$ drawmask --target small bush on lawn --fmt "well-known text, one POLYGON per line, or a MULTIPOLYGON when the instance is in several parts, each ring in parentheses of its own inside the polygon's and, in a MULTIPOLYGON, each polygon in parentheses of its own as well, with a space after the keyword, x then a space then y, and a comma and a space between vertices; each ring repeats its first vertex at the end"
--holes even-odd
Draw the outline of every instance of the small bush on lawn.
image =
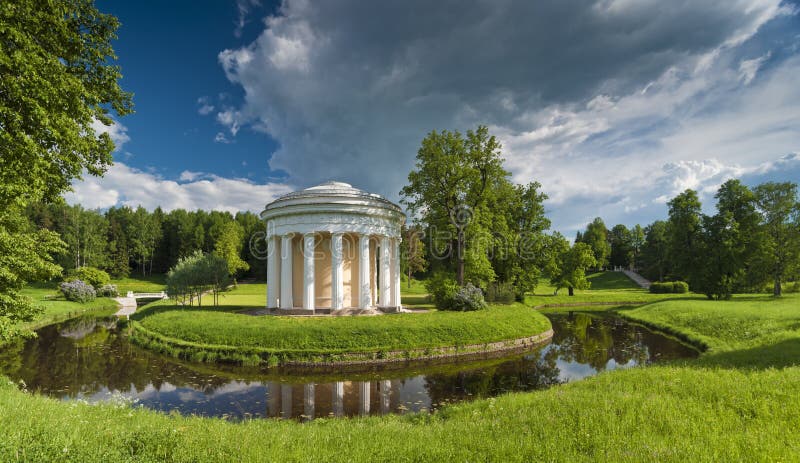
POLYGON ((651 283, 649 290, 652 293, 657 293, 661 294, 668 293, 679 293, 677 294, 686 293, 689 291, 689 287, 687 283, 682 281, 675 281, 673 282, 655 282, 651 283))
POLYGON ((79 280, 89 284, 95 288, 99 288, 102 286, 110 283, 110 277, 107 272, 93 267, 84 266, 73 270, 69 272, 69 276, 64 281, 70 281, 79 280))
POLYGON ((94 288, 90 285, 80 280, 73 280, 71 281, 63 282, 60 286, 60 290, 66 299, 70 301, 80 302, 83 303, 92 301, 97 297, 94 288))
POLYGON ((509 304, 514 302, 517 298, 517 289, 509 282, 503 282, 501 283, 490 283, 487 288, 486 297, 486 301, 504 304, 509 304))
POLYGON ((455 297, 459 287, 455 279, 450 275, 443 272, 435 273, 431 278, 426 281, 425 286, 433 302, 438 309, 445 310, 452 310, 455 297))
POLYGON ((98 297, 119 297, 119 292, 117 286, 112 284, 106 284, 97 289, 96 293, 98 297))
POLYGON ((453 300, 453 309, 461 311, 472 311, 485 309, 487 305, 484 299, 481 289, 468 282, 464 287, 459 288, 453 300))

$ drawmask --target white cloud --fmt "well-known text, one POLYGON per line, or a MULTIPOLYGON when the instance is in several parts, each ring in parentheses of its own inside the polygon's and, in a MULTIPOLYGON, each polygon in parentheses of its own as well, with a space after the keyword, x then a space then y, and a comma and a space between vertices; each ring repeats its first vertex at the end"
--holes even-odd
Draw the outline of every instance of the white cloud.
POLYGON ((739 65, 739 74, 740 78, 745 85, 749 84, 755 77, 758 71, 765 61, 772 55, 769 52, 760 57, 748 60, 742 60, 739 65))
POLYGON ((228 144, 232 143, 232 140, 228 139, 224 133, 223 132, 218 132, 215 136, 214 138, 214 142, 219 143, 228 144))
MULTIPOLYGON (((280 146, 269 161, 271 169, 287 171, 291 183, 310 184, 330 177, 350 181, 394 199, 405 182, 421 139, 432 129, 468 129, 486 123, 501 140, 515 182, 540 181, 551 199, 547 204, 556 228, 568 228, 599 215, 614 223, 664 215, 663 204, 656 203, 690 185, 706 193, 730 176, 775 171, 779 156, 797 152, 800 146, 800 89, 796 84, 800 63, 790 52, 769 52, 776 42, 759 41, 758 32, 767 24, 794 11, 777 0, 638 1, 626 0, 586 1, 584 5, 556 1, 526 2, 478 2, 466 8, 442 2, 394 5, 346 0, 314 3, 284 0, 277 14, 265 18, 262 35, 246 46, 220 52, 219 59, 228 79, 241 87, 245 96, 242 105, 220 98, 215 119, 226 129, 214 138, 224 144, 244 126, 268 133, 280 146)), ((239 3, 240 25, 250 10, 248 1, 239 3)))
POLYGON ((215 107, 207 96, 203 96, 198 98, 197 102, 198 106, 198 113, 201 115, 208 115, 214 111, 215 107))
POLYGON ((180 182, 161 178, 154 174, 141 171, 118 162, 101 178, 89 176, 73 185, 74 191, 64 196, 69 204, 81 204, 89 208, 105 208, 117 205, 126 205, 132 207, 142 206, 150 210, 160 206, 167 211, 180 208, 191 210, 198 209, 231 211, 229 212, 248 211, 260 212, 266 204, 281 195, 290 192, 293 188, 286 184, 278 183, 256 184, 246 179, 215 177, 201 178, 200 173, 184 171, 179 178, 180 182))
POLYGON ((202 172, 195 172, 187 170, 186 170, 181 173, 179 177, 179 181, 188 181, 190 182, 195 180, 199 178, 199 177, 206 176, 206 174, 202 172))
POLYGON ((127 133, 127 127, 116 121, 113 121, 111 125, 107 126, 100 121, 96 119, 92 122, 91 126, 95 133, 95 134, 99 135, 106 132, 109 135, 115 146, 115 151, 121 151, 124 144, 131 140, 127 133))

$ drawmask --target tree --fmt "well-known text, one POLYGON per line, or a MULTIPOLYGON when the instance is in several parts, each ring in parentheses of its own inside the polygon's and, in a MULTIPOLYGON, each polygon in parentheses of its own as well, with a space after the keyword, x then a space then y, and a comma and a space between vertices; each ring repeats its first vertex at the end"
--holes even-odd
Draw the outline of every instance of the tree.
POLYGON ((609 260, 609 264, 614 267, 629 267, 633 260, 633 248, 631 231, 623 224, 618 224, 612 228, 608 235, 608 240, 611 248, 609 260))
POLYGON ((587 225, 586 231, 582 234, 580 242, 588 244, 596 260, 596 267, 603 269, 608 263, 608 259, 611 252, 611 247, 608 241, 608 231, 602 219, 597 216, 591 223, 587 225))
POLYGON ((672 264, 672 272, 679 278, 689 281, 691 287, 693 287, 697 276, 697 270, 701 256, 700 248, 702 227, 700 214, 701 204, 695 191, 688 188, 669 202, 669 218, 667 222, 668 253, 672 264))
POLYGON ((408 287, 411 288, 412 278, 413 274, 424 271, 429 264, 425 258, 425 251, 424 244, 420 238, 421 232, 419 228, 415 226, 407 228, 404 224, 402 228, 403 242, 401 249, 401 266, 405 271, 408 281, 408 287))
POLYGON ((180 259, 176 265, 168 272, 166 280, 167 292, 170 297, 183 304, 192 306, 196 298, 198 306, 202 306, 202 295, 208 291, 212 292, 214 299, 214 305, 218 305, 218 294, 228 286, 229 280, 228 265, 223 257, 212 254, 204 254, 199 250, 191 255, 180 259))
MULTIPOLYGON (((402 201, 412 213, 423 213, 422 221, 434 228, 448 231, 452 237, 451 259, 455 260, 457 283, 463 287, 468 243, 466 237, 474 215, 486 204, 496 185, 508 181, 509 173, 502 168, 501 146, 494 136, 489 135, 487 127, 480 125, 476 131, 468 131, 465 139, 459 132, 433 131, 426 136, 417 154, 415 167, 408 175, 409 184, 401 190, 402 201)), ((489 218, 484 214, 484 221, 489 218)))
POLYGON ((645 240, 642 249, 642 258, 644 274, 648 279, 662 281, 670 272, 669 261, 669 240, 667 234, 667 223, 663 221, 658 220, 644 228, 645 240))
POLYGON ((148 263, 150 264, 150 271, 152 274, 152 259, 159 241, 162 235, 161 225, 158 221, 155 215, 149 213, 140 205, 132 215, 130 220, 128 234, 131 248, 131 252, 142 271, 142 275, 146 275, 148 263))
POLYGON ((756 199, 754 193, 738 179, 731 179, 722 184, 716 194, 718 214, 730 214, 738 232, 737 245, 737 253, 732 257, 741 269, 740 276, 734 283, 734 290, 759 290, 769 278, 759 265, 760 256, 763 252, 763 230, 761 226, 761 217, 756 208, 756 199))
POLYGON ((214 253, 224 259, 226 262, 229 276, 234 277, 238 271, 245 271, 249 269, 248 263, 241 259, 240 255, 243 243, 243 238, 244 232, 241 226, 236 222, 229 222, 222 225, 216 241, 214 245, 214 253))
POLYGON ((565 240, 560 244, 561 250, 555 257, 550 268, 551 282, 556 288, 556 292, 562 288, 567 288, 570 297, 574 295, 574 289, 589 289, 590 283, 586 278, 585 270, 598 264, 589 245, 585 243, 575 243, 571 248, 565 240))
POLYGON ((731 299, 736 283, 741 280, 744 270, 744 266, 741 260, 743 246, 738 225, 731 212, 720 212, 713 216, 703 216, 703 226, 699 250, 702 257, 698 262, 699 267, 694 280, 694 291, 706 294, 709 299, 731 299))
POLYGON ((772 181, 757 186, 754 190, 756 204, 761 215, 765 232, 765 246, 764 263, 772 277, 774 284, 773 295, 782 296, 782 283, 786 276, 799 264, 800 254, 800 206, 797 195, 797 184, 790 182, 777 183, 772 181))
POLYGON ((631 264, 636 270, 639 267, 642 250, 645 244, 645 230, 637 223, 630 231, 630 242, 632 255, 631 264))
POLYGON ((12 322, 30 316, 32 303, 18 292, 28 279, 51 278, 58 272, 51 259, 52 253, 64 246, 51 231, 32 231, 21 225, 22 209, 28 203, 39 201, 53 202, 85 171, 100 176, 111 163, 114 145, 108 133, 98 134, 94 127, 97 122, 111 126, 110 110, 121 116, 132 112, 131 95, 119 88, 120 70, 114 63, 116 58, 111 45, 119 21, 112 16, 100 13, 89 0, 17 0, 0 4, 0 143, 0 239, 2 243, 3 275, 0 282, 0 332, 9 333, 12 322))

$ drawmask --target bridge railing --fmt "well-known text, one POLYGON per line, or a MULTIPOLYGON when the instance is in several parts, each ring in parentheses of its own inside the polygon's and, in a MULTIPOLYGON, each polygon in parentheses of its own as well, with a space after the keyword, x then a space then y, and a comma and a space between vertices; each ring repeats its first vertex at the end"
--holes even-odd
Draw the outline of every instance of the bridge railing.
POLYGON ((127 291, 127 297, 132 298, 159 298, 164 299, 168 297, 165 291, 158 292, 142 293, 135 293, 132 291, 127 291))

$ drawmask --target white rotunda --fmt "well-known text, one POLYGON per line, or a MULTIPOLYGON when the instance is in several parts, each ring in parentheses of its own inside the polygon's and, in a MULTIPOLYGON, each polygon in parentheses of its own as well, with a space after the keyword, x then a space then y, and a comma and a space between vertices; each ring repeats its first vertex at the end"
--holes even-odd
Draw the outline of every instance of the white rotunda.
POLYGON ((356 313, 368 312, 377 309, 391 312, 400 311, 400 255, 401 227, 405 219, 401 208, 380 195, 368 193, 345 183, 332 181, 282 196, 267 205, 260 218, 265 221, 268 252, 267 266, 267 308, 283 314, 309 314, 345 311, 356 313))

